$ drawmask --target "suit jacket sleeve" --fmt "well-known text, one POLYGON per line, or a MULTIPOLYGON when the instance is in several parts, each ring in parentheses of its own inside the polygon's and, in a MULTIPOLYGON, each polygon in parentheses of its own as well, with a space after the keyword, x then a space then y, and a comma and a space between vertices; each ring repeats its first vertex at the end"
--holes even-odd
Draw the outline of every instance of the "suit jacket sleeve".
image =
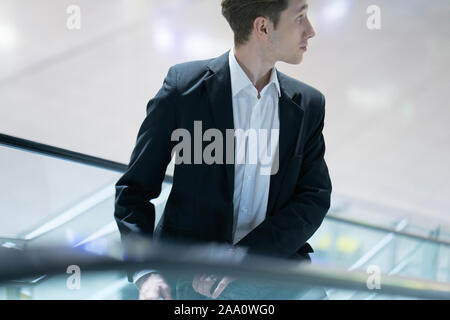
POLYGON ((152 238, 155 224, 155 206, 149 201, 159 196, 167 167, 171 159, 171 152, 172 148, 171 135, 176 125, 175 115, 176 99, 176 72, 171 67, 161 89, 155 97, 148 102, 146 117, 139 130, 135 147, 132 153, 127 170, 116 184, 115 207, 114 217, 119 229, 126 254, 127 249, 126 242, 130 235, 147 236, 152 238))
POLYGON ((272 215, 268 217, 245 237, 235 245, 247 247, 249 253, 267 255, 282 258, 286 258, 296 253, 314 233, 320 226, 329 208, 332 187, 327 166, 324 158, 325 144, 322 132, 324 126, 325 108, 325 99, 322 93, 319 102, 315 106, 318 111, 312 119, 313 125, 307 134, 307 139, 303 152, 304 158, 294 193, 287 204, 272 215))

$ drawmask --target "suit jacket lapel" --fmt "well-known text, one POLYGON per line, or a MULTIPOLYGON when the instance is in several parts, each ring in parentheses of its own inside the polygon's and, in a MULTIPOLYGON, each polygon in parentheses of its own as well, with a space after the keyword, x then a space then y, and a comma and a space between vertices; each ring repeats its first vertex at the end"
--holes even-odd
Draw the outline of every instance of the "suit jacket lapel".
MULTIPOLYGON (((229 51, 226 52, 226 53, 211 61, 208 67, 213 73, 207 78, 206 77, 205 83, 207 90, 209 105, 217 129, 218 129, 222 132, 224 147, 226 149, 226 129, 234 129, 234 124, 232 103, 231 80, 228 57, 229 51)), ((234 163, 227 163, 226 156, 230 154, 234 155, 234 150, 230 150, 224 149, 224 163, 226 167, 227 183, 227 187, 230 201, 233 201, 234 181, 234 163)))
POLYGON ((279 146, 279 164, 277 174, 272 175, 270 181, 270 187, 268 204, 267 209, 267 215, 272 215, 276 202, 289 161, 296 151, 301 135, 304 111, 304 108, 301 103, 303 97, 298 93, 298 89, 294 88, 289 85, 287 77, 278 71, 277 73, 280 84, 281 95, 279 101, 279 117, 280 123, 279 146))

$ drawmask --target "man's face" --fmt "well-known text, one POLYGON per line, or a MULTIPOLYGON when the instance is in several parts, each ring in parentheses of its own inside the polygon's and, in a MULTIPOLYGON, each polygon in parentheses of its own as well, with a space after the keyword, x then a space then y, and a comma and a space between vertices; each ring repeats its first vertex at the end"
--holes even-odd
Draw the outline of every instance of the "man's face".
POLYGON ((276 61, 282 61, 291 64, 298 64, 301 62, 308 43, 308 40, 316 34, 307 16, 308 5, 306 0, 289 0, 288 8, 281 13, 279 22, 276 29, 273 31, 270 43, 271 50, 276 61))

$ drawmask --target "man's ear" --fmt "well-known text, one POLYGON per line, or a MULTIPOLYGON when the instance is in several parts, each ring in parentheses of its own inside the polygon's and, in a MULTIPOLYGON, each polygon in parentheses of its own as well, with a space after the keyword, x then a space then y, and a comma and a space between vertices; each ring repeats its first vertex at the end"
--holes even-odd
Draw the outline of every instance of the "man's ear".
POLYGON ((267 18, 262 16, 255 18, 253 25, 253 32, 259 39, 263 39, 266 40, 269 38, 273 28, 272 22, 267 18))

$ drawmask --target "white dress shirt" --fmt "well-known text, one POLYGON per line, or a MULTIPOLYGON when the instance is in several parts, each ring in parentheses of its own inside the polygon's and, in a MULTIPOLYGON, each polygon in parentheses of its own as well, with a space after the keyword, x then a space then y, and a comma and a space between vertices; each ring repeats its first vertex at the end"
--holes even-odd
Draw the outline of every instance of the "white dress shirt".
POLYGON ((266 215, 270 184, 270 165, 273 159, 278 142, 279 135, 272 135, 273 131, 279 132, 279 114, 278 110, 279 104, 280 88, 275 67, 272 70, 269 82, 260 93, 260 99, 258 99, 258 91, 239 64, 232 49, 229 54, 229 62, 231 82, 234 125, 235 131, 241 128, 244 132, 249 129, 253 129, 256 134, 257 146, 254 139, 249 141, 254 143, 247 143, 249 139, 235 139, 235 161, 234 194, 233 198, 234 208, 233 245, 244 237, 264 220, 266 215), (263 138, 259 133, 261 128, 266 132, 267 139, 263 138), (262 174, 263 167, 267 169, 269 163, 269 174, 262 174), (257 156, 256 162, 250 156, 253 151, 257 156), (261 152, 266 152, 267 158, 261 158, 261 152))

